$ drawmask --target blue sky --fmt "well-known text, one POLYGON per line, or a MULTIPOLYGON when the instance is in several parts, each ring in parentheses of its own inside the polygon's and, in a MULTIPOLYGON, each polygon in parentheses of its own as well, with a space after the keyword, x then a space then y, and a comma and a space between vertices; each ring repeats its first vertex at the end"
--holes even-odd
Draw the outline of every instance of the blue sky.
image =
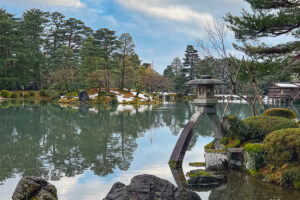
MULTIPOLYGON (((43 10, 61 12, 67 17, 74 17, 82 20, 94 30, 105 27, 116 31, 118 35, 125 32, 130 33, 133 37, 136 47, 136 51, 144 62, 154 62, 154 67, 158 72, 162 73, 166 66, 172 62, 173 58, 178 57, 183 58, 185 49, 188 44, 194 44, 196 38, 206 39, 205 27, 212 22, 215 17, 223 17, 228 12, 238 15, 243 7, 248 9, 248 5, 242 0, 146 0, 47 0, 0 0, 0 7, 4 8, 9 12, 16 14, 19 16, 27 9, 34 8, 39 8, 43 10)), ((228 45, 234 41, 233 33, 228 35, 228 45)), ((228 48, 233 48, 229 45, 228 48)))

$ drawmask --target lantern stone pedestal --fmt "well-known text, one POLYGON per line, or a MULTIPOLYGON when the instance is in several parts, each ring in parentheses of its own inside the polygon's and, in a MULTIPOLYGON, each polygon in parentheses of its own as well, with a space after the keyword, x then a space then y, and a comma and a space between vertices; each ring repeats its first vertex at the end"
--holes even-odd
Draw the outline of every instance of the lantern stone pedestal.
POLYGON ((216 110, 215 106, 218 102, 216 97, 214 95, 214 85, 224 85, 224 83, 220 80, 215 79, 211 79, 211 76, 207 75, 203 75, 200 79, 192 80, 186 84, 196 86, 197 94, 197 98, 193 102, 195 105, 195 112, 192 116, 187 124, 183 130, 176 144, 169 161, 170 168, 181 168, 183 160, 189 144, 193 135, 193 133, 197 126, 198 122, 202 116, 207 115, 214 130, 214 136, 217 140, 222 138, 224 134, 224 130, 219 119, 216 114, 216 110))

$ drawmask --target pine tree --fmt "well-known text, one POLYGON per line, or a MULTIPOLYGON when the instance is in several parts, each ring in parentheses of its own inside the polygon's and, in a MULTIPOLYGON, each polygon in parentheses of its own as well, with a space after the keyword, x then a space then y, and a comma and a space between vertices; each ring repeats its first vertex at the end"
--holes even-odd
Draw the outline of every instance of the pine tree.
POLYGON ((105 88, 108 93, 110 90, 110 82, 111 70, 114 66, 113 57, 118 49, 119 49, 121 44, 116 35, 115 36, 115 32, 105 28, 101 29, 98 29, 94 34, 95 43, 100 47, 101 52, 101 57, 103 57, 104 58, 103 67, 105 71, 105 88))
POLYGON ((182 73, 183 65, 180 59, 181 58, 175 57, 177 58, 174 58, 171 64, 172 70, 173 68, 173 72, 175 76, 175 77, 180 75, 182 73))
POLYGON ((184 64, 183 62, 184 68, 182 70, 186 75, 189 81, 197 77, 196 74, 196 68, 199 63, 200 59, 198 53, 198 52, 192 45, 188 45, 185 52, 184 64))
POLYGON ((121 45, 119 51, 119 53, 121 57, 121 68, 122 66, 121 73, 121 83, 120 88, 122 91, 124 87, 125 75, 125 71, 127 66, 130 65, 130 57, 135 54, 134 48, 135 48, 131 35, 128 33, 123 33, 119 38, 121 45))
POLYGON ((47 17, 47 13, 42 11, 38 9, 30 9, 23 14, 23 20, 21 21, 20 32, 22 39, 22 52, 26 68, 28 68, 32 78, 32 88, 36 90, 41 88, 41 72, 45 62, 44 63, 45 56, 42 50, 44 42, 44 34, 45 24, 48 22, 47 17))
POLYGON ((296 38, 300 38, 300 4, 299 0, 246 0, 251 6, 253 13, 243 10, 241 18, 228 13, 225 19, 229 23, 229 27, 235 34, 235 38, 245 43, 244 48, 238 48, 244 51, 249 55, 275 56, 276 55, 282 56, 283 55, 293 55, 295 59, 300 59, 300 41, 295 41, 279 44, 275 46, 268 46, 264 44, 253 46, 246 41, 250 40, 254 40, 265 37, 277 37, 283 35, 290 35, 296 38))
POLYGON ((23 75, 22 71, 19 71, 18 67, 16 63, 16 57, 17 45, 16 47, 17 41, 16 43, 17 37, 17 33, 16 29, 18 25, 18 21, 14 16, 14 15, 7 13, 5 9, 0 9, 0 89, 13 89, 19 86, 18 83, 20 79, 21 78, 17 76, 16 72, 20 73, 19 74, 19 75, 23 75))

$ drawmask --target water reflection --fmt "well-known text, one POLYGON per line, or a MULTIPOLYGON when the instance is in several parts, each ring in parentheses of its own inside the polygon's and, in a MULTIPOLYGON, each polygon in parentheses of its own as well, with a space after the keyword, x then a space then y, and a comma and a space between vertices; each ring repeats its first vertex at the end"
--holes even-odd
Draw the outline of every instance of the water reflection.
POLYGON ((116 115, 111 115, 117 108, 98 107, 96 112, 89 112, 89 107, 85 106, 81 106, 78 108, 62 108, 58 105, 47 104, 43 105, 35 105, 11 106, 5 109, 0 109, 0 148, 2 149, 0 153, 0 181, 3 181, 16 173, 20 173, 26 176, 32 175, 44 177, 53 180, 58 180, 64 176, 70 177, 82 173, 85 169, 90 168, 96 175, 103 176, 113 173, 113 169, 127 170, 133 158, 133 152, 137 148, 136 139, 142 136, 145 131, 154 128, 164 126, 168 126, 174 135, 178 134, 180 129, 185 125, 185 120, 192 114, 192 107, 187 103, 181 103, 179 109, 175 109, 164 111, 164 106, 159 109, 147 110, 133 114, 130 112, 121 112, 116 115))
MULTIPOLYGON (((90 107, 86 106, 76 107, 61 106, 56 104, 37 104, 33 102, 1 102, 0 107, 0 180, 0 199, 9 199, 20 176, 41 176, 52 181, 58 188, 59 196, 63 199, 88 199, 103 198, 114 182, 121 181, 127 184, 134 175, 145 173, 154 174, 175 183, 171 172, 167 163, 172 150, 183 127, 194 112, 194 106, 186 102, 156 106, 147 106, 136 108, 130 106, 108 107, 90 107)), ((200 121, 200 125, 192 138, 187 155, 186 161, 203 161, 203 148, 212 138, 210 137, 212 129, 208 120, 204 118, 200 121)), ((242 119, 252 114, 250 108, 244 104, 234 104, 229 106, 228 113, 236 115, 242 119)), ((217 104, 217 113, 219 117, 223 114, 224 104, 217 104)), ((200 193, 202 199, 208 199, 207 193, 200 193)), ((244 184, 248 183, 246 179, 241 179, 244 184)), ((211 196, 215 195, 216 191, 211 191, 211 196)), ((184 177, 183 170, 179 175, 184 177)), ((223 195, 228 191, 223 189, 223 195)))

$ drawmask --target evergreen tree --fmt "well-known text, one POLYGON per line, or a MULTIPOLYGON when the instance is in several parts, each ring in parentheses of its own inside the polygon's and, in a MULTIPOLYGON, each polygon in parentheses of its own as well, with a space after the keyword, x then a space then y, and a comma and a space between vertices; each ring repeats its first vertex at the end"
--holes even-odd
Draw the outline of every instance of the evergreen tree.
POLYGON ((43 51, 42 53, 44 41, 44 34, 45 24, 48 22, 47 17, 47 13, 42 11, 38 9, 31 9, 23 13, 23 18, 21 22, 20 32, 22 35, 22 50, 21 54, 24 59, 25 66, 28 70, 32 78, 32 88, 36 90, 36 89, 40 89, 41 85, 41 72, 45 62, 45 55, 43 51))
POLYGON ((181 58, 175 57, 177 58, 174 58, 171 64, 172 69, 175 76, 176 77, 180 75, 182 73, 183 65, 180 59, 181 58))
POLYGON ((245 44, 243 48, 238 48, 244 51, 249 55, 256 55, 269 56, 280 55, 278 56, 287 55, 293 55, 294 59, 300 59, 300 42, 296 40, 295 41, 279 44, 275 46, 268 46, 264 44, 253 46, 246 40, 256 40, 257 38, 268 37, 277 37, 283 35, 290 35, 296 38, 300 38, 300 4, 299 0, 246 0, 251 6, 253 14, 243 9, 242 16, 238 17, 228 13, 225 19, 229 23, 229 27, 235 34, 236 38, 245 44))
POLYGON ((110 82, 111 70, 115 65, 115 61, 114 63, 113 58, 116 52, 120 47, 121 43, 120 42, 115 34, 115 32, 105 28, 101 28, 103 29, 98 29, 94 34, 95 43, 100 46, 101 53, 101 57, 103 57, 104 58, 103 67, 105 71, 105 88, 108 93, 110 89, 110 82))
POLYGON ((18 79, 19 81, 18 75, 24 75, 21 70, 20 72, 16 63, 16 52, 17 48, 16 44, 17 36, 17 31, 16 31, 18 24, 18 20, 11 14, 7 13, 5 9, 0 9, 0 89, 13 89, 18 86, 18 79))
POLYGON ((182 71, 185 73, 189 81, 197 77, 196 72, 196 68, 199 63, 200 58, 199 57, 198 52, 192 45, 188 45, 185 52, 184 64, 183 62, 184 67, 182 71))
POLYGON ((172 66, 168 65, 166 69, 164 70, 163 75, 165 77, 171 80, 171 81, 175 78, 175 74, 174 74, 172 66))
POLYGON ((134 48, 135 48, 131 35, 128 33, 123 33, 119 38, 121 45, 119 51, 119 53, 121 57, 121 65, 122 69, 121 70, 121 83, 120 88, 122 91, 124 87, 125 75, 125 71, 127 66, 130 65, 130 57, 135 54, 134 48))

